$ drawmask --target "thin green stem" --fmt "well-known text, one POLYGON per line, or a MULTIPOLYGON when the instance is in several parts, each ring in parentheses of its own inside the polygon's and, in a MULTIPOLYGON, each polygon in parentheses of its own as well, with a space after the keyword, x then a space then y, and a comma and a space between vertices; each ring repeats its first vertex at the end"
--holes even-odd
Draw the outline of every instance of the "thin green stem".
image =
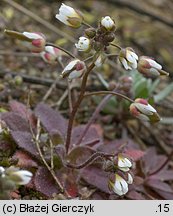
POLYGON ((59 49, 69 55, 70 57, 75 58, 76 58, 72 53, 61 47, 52 43, 48 43, 50 42, 46 43, 46 46, 52 46, 59 49))
POLYGON ((110 94, 117 96, 129 101, 129 102, 134 103, 134 101, 128 97, 117 92, 111 91, 98 91, 100 92, 95 92, 87 93, 84 95, 85 97, 95 95, 110 94))
POLYGON ((83 20, 82 24, 89 28, 94 28, 92 26, 84 21, 83 20))
POLYGON ((122 47, 116 44, 111 43, 110 45, 111 45, 121 50, 122 48, 122 47))

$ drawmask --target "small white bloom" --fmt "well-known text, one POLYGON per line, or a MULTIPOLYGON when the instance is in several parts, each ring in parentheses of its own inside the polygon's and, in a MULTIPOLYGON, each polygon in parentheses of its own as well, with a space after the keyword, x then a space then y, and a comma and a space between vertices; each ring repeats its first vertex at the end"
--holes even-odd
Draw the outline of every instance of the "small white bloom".
POLYGON ((61 7, 59 8, 59 12, 60 13, 56 14, 56 18, 62 22, 63 23, 69 26, 76 28, 80 27, 83 20, 83 17, 79 13, 78 11, 73 9, 72 7, 68 6, 63 3, 62 3, 61 7))
POLYGON ((106 16, 104 17, 103 17, 101 21, 101 25, 105 27, 107 30, 111 30, 115 25, 114 21, 109 17, 111 16, 106 16))
POLYGON ((40 54, 44 61, 50 64, 52 64, 56 62, 57 58, 62 56, 62 51, 57 48, 56 48, 52 46, 45 46, 45 51, 41 52, 40 54))
POLYGON ((128 184, 132 184, 133 182, 133 178, 131 174, 129 172, 128 174, 128 178, 127 182, 128 184))
POLYGON ((80 36, 78 43, 75 43, 75 45, 79 52, 80 51, 84 51, 85 52, 90 50, 91 46, 91 44, 90 39, 87 38, 83 36, 81 38, 80 36))
POLYGON ((123 171, 125 172, 129 171, 129 170, 132 166, 132 165, 131 161, 127 158, 123 156, 121 155, 123 154, 119 154, 118 157, 118 168, 123 171))
POLYGON ((170 74, 163 70, 162 71, 162 66, 156 62, 156 61, 149 57, 145 56, 141 56, 139 59, 138 66, 138 71, 142 74, 147 77, 157 77, 162 75, 166 75, 167 76, 170 74))
POLYGON ((134 51, 130 48, 124 48, 126 49, 122 49, 120 52, 119 56, 119 60, 122 64, 126 70, 130 70, 138 68, 137 67, 137 63, 138 57, 134 51))
POLYGON ((19 170, 17 171, 11 172, 10 174, 10 178, 16 180, 15 183, 18 185, 24 185, 28 184, 32 177, 33 176, 32 173, 26 170, 19 170))
POLYGON ((100 54, 94 63, 96 67, 101 67, 104 62, 106 59, 106 57, 104 55, 100 54))
POLYGON ((76 59, 76 60, 71 61, 64 69, 62 72, 61 76, 64 78, 64 77, 69 76, 67 77, 71 80, 76 78, 80 78, 86 70, 86 66, 84 62, 79 60, 80 59, 76 59))
POLYGON ((30 48, 32 52, 42 52, 44 50, 46 42, 46 37, 41 33, 40 32, 36 33, 27 32, 23 32, 23 34, 29 41, 27 41, 31 43, 30 44, 29 48, 30 48))
POLYGON ((160 118, 156 110, 149 104, 148 104, 147 100, 140 98, 135 99, 135 102, 130 105, 130 113, 134 116, 140 119, 140 120, 152 122, 152 123, 160 121, 160 118))
POLYGON ((5 177, 5 171, 4 167, 0 166, 0 177, 5 177))
POLYGON ((120 176, 121 175, 115 174, 115 182, 112 182, 110 179, 109 184, 109 188, 113 190, 114 192, 115 193, 119 195, 120 196, 121 196, 127 193, 128 191, 128 186, 127 182, 120 176))
POLYGON ((44 39, 44 36, 40 33, 35 33, 27 32, 23 32, 23 35, 28 38, 32 40, 37 39, 44 39))

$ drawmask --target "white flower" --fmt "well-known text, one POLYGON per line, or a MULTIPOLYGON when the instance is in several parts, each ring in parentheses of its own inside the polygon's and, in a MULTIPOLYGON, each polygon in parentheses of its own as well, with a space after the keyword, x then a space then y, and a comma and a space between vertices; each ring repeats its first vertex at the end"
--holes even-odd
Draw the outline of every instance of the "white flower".
POLYGON ((160 118, 156 110, 149 104, 148 104, 147 100, 140 98, 135 99, 135 102, 130 105, 130 113, 134 116, 144 121, 149 121, 153 123, 160 121, 160 118))
POLYGON ((80 59, 76 59, 76 60, 71 61, 64 69, 61 75, 63 78, 67 76, 69 76, 67 77, 71 80, 76 78, 80 78, 86 70, 86 66, 84 62, 79 60, 80 59))
POLYGON ((45 46, 45 51, 41 52, 40 54, 44 61, 50 64, 51 64, 55 63, 58 57, 61 57, 62 53, 62 51, 57 48, 56 48, 52 46, 45 46))
POLYGON ((141 56, 139 59, 138 66, 138 71, 142 74, 147 77, 157 77, 161 75, 165 75, 167 76, 170 74, 163 70, 162 71, 162 66, 156 62, 156 61, 149 57, 145 56, 141 56))
POLYGON ((75 45, 79 52, 80 51, 84 51, 85 52, 90 50, 91 46, 91 44, 90 39, 87 38, 83 36, 81 38, 80 36, 78 43, 75 43, 75 45))
POLYGON ((104 62, 106 59, 106 57, 104 55, 100 54, 94 63, 96 67, 101 67, 104 62))
POLYGON ((115 25, 114 21, 108 16, 104 16, 106 17, 103 17, 101 21, 101 25, 105 27, 107 30, 111 30, 115 25))
POLYGON ((37 32, 39 33, 23 32, 23 34, 26 38, 30 40, 31 44, 31 48, 30 46, 32 52, 42 52, 44 50, 46 42, 46 40, 45 36, 41 33, 37 32))
POLYGON ((128 184, 132 184, 133 182, 133 178, 131 174, 129 172, 128 174, 128 178, 127 182, 128 184))
POLYGON ((32 177, 33 176, 32 173, 26 170, 18 170, 16 171, 11 171, 9 175, 10 179, 14 180, 14 182, 18 185, 24 185, 28 184, 32 177))
POLYGON ((5 171, 4 167, 0 166, 0 177, 5 177, 5 171))
POLYGON ((130 70, 138 68, 137 67, 137 63, 138 57, 134 51, 132 50, 134 49, 132 49, 128 47, 129 48, 122 49, 120 52, 119 56, 119 60, 122 64, 126 70, 130 70))
POLYGON ((111 190, 113 190, 113 192, 119 195, 120 196, 121 196, 127 193, 128 191, 128 186, 127 182, 120 176, 121 175, 115 174, 115 180, 113 181, 109 180, 109 184, 108 185, 111 190))
POLYGON ((63 23, 69 26, 76 28, 80 27, 83 20, 83 18, 80 13, 76 10, 75 11, 72 7, 65 5, 63 2, 61 6, 59 9, 59 13, 57 15, 56 13, 56 18, 62 22, 63 23))
POLYGON ((129 171, 129 170, 132 166, 132 164, 130 160, 122 155, 123 154, 118 154, 118 168, 123 171, 125 172, 129 171))

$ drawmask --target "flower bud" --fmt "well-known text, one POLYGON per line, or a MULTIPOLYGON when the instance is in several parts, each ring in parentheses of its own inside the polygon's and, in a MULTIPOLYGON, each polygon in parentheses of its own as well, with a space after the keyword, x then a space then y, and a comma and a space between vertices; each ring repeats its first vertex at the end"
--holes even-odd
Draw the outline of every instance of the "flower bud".
POLYGON ((29 32, 23 32, 23 35, 27 38, 31 40, 31 46, 28 48, 30 48, 32 52, 37 53, 42 52, 44 50, 46 42, 46 38, 45 37, 42 33, 38 32, 31 33, 29 32))
POLYGON ((129 172, 128 174, 128 178, 127 182, 128 184, 132 184, 133 182, 133 177, 129 172))
POLYGON ((67 25, 74 28, 79 28, 81 26, 83 19, 82 15, 76 10, 75 11, 72 7, 65 5, 63 2, 61 6, 59 9, 59 14, 56 14, 56 18, 66 25, 67 25))
POLYGON ((11 180, 15 182, 16 185, 24 185, 28 184, 32 177, 33 176, 31 172, 26 170, 18 170, 20 169, 13 167, 9 167, 11 168, 6 169, 5 173, 7 177, 11 180))
POLYGON ((146 77, 151 78, 149 77, 153 78, 163 75, 164 75, 168 76, 170 74, 163 70, 162 71, 162 66, 156 62, 156 61, 149 57, 145 56, 141 56, 139 59, 138 66, 137 68, 139 72, 145 76, 146 77))
POLYGON ((67 77, 71 80, 73 79, 82 77, 82 76, 86 70, 86 66, 84 62, 77 59, 72 61, 64 68, 64 69, 61 75, 63 78, 69 76, 67 77))
POLYGON ((105 40, 103 41, 107 43, 108 42, 112 42, 115 38, 115 33, 111 32, 109 32, 109 33, 105 35, 103 40, 105 40))
POLYGON ((44 61, 50 64, 54 64, 56 62, 57 58, 61 56, 62 55, 62 51, 57 48, 56 48, 52 46, 45 46, 45 51, 41 52, 40 54, 44 61))
POLYGON ((138 68, 137 67, 137 63, 138 57, 135 52, 134 52, 132 48, 128 47, 126 48, 121 50, 119 54, 119 60, 122 64, 126 70, 130 70, 138 68))
POLYGON ((121 196, 127 193, 128 191, 128 186, 127 182, 119 175, 117 174, 116 173, 112 179, 109 179, 108 186, 110 190, 113 190, 113 192, 120 196, 121 196))
POLYGON ((156 122, 160 121, 160 118, 156 110, 149 104, 148 104, 147 100, 140 98, 139 98, 135 100, 135 102, 130 105, 130 113, 135 117, 139 119, 144 121, 148 121, 152 123, 156 123, 156 122))
POLYGON ((95 37, 96 33, 96 30, 93 28, 89 28, 85 30, 85 34, 88 38, 92 38, 95 37))
POLYGON ((108 16, 106 16, 102 18, 101 20, 101 24, 105 29, 106 27, 106 30, 110 31, 115 29, 115 22, 108 16))
POLYGON ((124 76, 120 77, 119 81, 120 87, 119 85, 119 89, 124 91, 125 92, 129 92, 130 91, 132 87, 133 81, 132 77, 128 76, 124 76))
POLYGON ((126 157, 125 158, 122 154, 118 154, 118 167, 121 171, 125 172, 129 171, 132 166, 132 162, 126 157))
POLYGON ((100 51, 103 47, 103 43, 102 43, 98 41, 97 41, 94 43, 94 47, 95 51, 100 51))
POLYGON ((78 51, 82 51, 87 52, 91 49, 91 43, 90 39, 87 38, 83 36, 81 38, 80 36, 78 43, 75 43, 75 45, 78 50, 78 51))

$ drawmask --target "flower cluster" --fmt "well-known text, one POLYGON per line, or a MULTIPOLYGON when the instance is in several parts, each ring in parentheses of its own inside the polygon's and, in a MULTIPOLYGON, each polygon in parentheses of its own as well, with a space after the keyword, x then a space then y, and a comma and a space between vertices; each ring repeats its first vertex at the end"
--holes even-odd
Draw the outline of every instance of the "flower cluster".
POLYGON ((125 155, 119 153, 117 157, 112 159, 108 164, 107 163, 105 168, 104 166, 105 171, 107 171, 111 172, 109 179, 108 184, 109 189, 115 193, 120 196, 125 195, 128 191, 128 185, 133 183, 133 177, 131 171, 130 171, 132 167, 132 162, 127 156, 123 156, 125 155))

